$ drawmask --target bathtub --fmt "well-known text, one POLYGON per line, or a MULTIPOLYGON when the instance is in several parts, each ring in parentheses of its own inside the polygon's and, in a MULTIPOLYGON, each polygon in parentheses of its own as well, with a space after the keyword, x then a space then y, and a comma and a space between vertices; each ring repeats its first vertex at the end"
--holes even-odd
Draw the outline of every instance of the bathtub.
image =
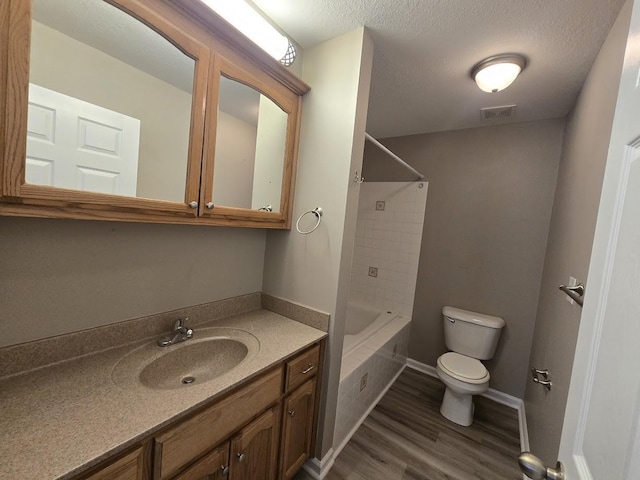
POLYGON ((399 315, 377 309, 365 304, 348 302, 343 351, 333 445, 334 455, 337 455, 404 368, 406 363, 410 330, 410 320, 399 315))
POLYGON ((383 311, 361 303, 349 302, 347 308, 347 316, 345 324, 345 330, 343 348, 343 357, 345 357, 356 348, 364 343, 375 333, 381 329, 396 317, 391 311, 383 311))

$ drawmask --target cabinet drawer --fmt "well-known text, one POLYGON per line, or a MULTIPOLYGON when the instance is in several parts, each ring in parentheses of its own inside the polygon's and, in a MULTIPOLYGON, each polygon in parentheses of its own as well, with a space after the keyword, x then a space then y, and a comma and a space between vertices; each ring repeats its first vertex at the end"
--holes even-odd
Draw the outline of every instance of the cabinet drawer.
POLYGON ((85 480, 143 480, 144 462, 143 448, 139 448, 86 478, 85 480))
POLYGON ((240 388, 205 410, 155 438, 154 473, 154 480, 163 480, 172 476, 183 466, 220 443, 238 429, 247 423, 257 414, 279 400, 282 382, 282 368, 277 368, 246 385, 240 388))
POLYGON ((286 362, 286 379, 285 392, 288 392, 294 389, 316 374, 319 368, 319 359, 320 347, 317 345, 309 350, 286 362))

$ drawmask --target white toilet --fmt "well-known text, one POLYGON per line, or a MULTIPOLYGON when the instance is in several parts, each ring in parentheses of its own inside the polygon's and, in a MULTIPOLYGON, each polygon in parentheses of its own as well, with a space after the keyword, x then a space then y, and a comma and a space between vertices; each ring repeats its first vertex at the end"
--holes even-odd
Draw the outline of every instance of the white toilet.
POLYGON ((447 348, 451 351, 440 356, 437 361, 437 374, 446 387, 442 405, 440 411, 444 417, 457 424, 468 427, 473 421, 473 405, 472 396, 485 392, 489 387, 490 375, 486 368, 479 360, 487 360, 493 357, 503 327, 505 323, 502 318, 445 306, 442 310, 444 322, 445 342, 447 348))

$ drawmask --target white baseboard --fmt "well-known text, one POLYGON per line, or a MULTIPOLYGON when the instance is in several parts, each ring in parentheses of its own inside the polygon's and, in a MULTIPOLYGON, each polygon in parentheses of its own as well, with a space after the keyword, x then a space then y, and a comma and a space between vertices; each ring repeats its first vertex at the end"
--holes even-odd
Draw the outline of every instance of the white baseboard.
POLYGON ((322 480, 328 473, 330 469, 333 465, 335 461, 336 456, 333 449, 330 449, 320 461, 316 457, 309 460, 303 465, 303 469, 313 478, 317 480, 322 480))
MULTIPOLYGON (((490 389, 481 395, 486 398, 515 409, 518 411, 519 427, 521 451, 528 451, 529 447, 528 431, 527 427, 524 403, 523 400, 513 396, 493 389, 490 389)), ((409 358, 407 361, 407 367, 434 377, 438 377, 437 372, 435 367, 425 364, 409 358)))
POLYGON ((527 423, 525 411, 525 405, 523 401, 518 409, 519 422, 520 438, 521 452, 528 451, 531 449, 530 448, 527 423))
POLYGON ((420 372, 424 373, 433 377, 438 378, 437 372, 435 367, 422 363, 408 357, 407 362, 407 367, 420 372))

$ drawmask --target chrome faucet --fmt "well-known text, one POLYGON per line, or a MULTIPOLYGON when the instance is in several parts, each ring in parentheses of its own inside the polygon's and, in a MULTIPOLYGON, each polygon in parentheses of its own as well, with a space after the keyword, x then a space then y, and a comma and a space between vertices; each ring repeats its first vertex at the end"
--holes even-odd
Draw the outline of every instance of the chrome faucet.
POLYGON ((172 333, 172 337, 165 339, 158 340, 158 346, 163 347, 169 346, 178 343, 185 341, 192 338, 193 334, 193 330, 190 328, 185 326, 184 322, 188 321, 189 317, 184 319, 178 319, 176 322, 172 333))

